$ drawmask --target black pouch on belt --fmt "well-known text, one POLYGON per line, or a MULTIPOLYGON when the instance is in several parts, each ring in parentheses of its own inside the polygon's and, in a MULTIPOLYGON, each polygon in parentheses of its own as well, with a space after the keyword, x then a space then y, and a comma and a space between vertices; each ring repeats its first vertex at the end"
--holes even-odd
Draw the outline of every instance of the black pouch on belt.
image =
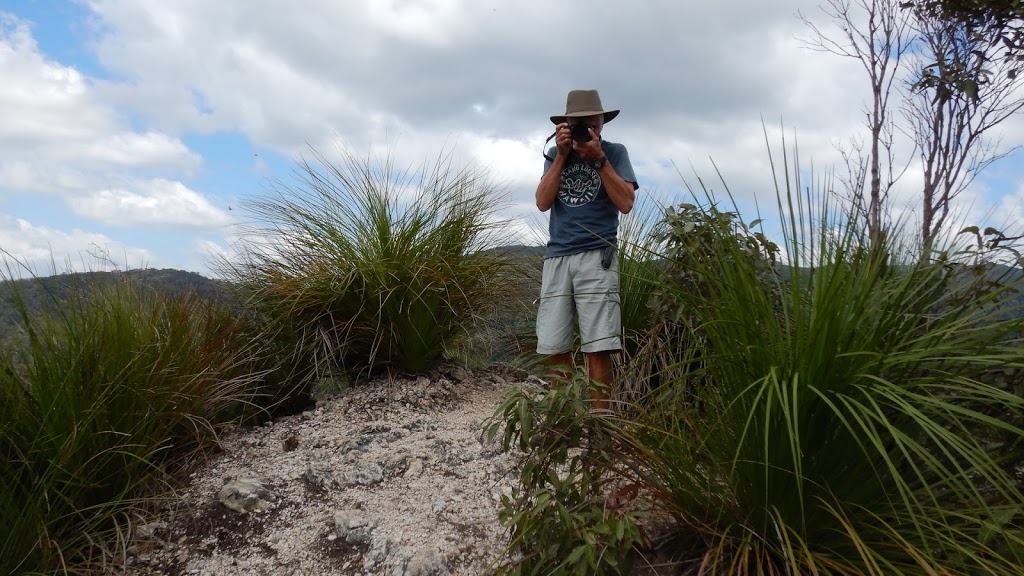
POLYGON ((615 254, 615 245, 610 245, 603 248, 601 252, 601 264, 604 269, 609 269, 611 265, 613 258, 615 254))

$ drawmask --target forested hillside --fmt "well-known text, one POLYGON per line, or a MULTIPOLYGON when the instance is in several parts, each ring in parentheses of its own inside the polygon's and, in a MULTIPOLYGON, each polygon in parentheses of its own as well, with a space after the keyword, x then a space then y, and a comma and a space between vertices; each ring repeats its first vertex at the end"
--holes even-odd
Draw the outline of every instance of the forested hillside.
POLYGON ((125 271, 72 273, 36 278, 0 282, 0 334, 6 335, 20 323, 20 313, 16 303, 19 298, 31 313, 37 313, 50 305, 64 301, 72 293, 87 291, 92 287, 121 282, 131 282, 140 288, 175 293, 192 292, 204 297, 231 298, 230 288, 225 282, 208 278, 196 273, 174 269, 138 269, 125 271))

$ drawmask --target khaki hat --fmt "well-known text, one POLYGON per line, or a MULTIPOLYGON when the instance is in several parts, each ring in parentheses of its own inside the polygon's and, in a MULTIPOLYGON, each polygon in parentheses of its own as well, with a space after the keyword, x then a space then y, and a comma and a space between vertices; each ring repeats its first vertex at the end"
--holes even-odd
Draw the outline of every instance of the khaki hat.
POLYGON ((619 110, 604 110, 597 90, 573 90, 568 93, 565 114, 550 117, 551 121, 556 124, 564 122, 569 118, 591 116, 603 114, 605 123, 609 122, 619 114, 619 110))

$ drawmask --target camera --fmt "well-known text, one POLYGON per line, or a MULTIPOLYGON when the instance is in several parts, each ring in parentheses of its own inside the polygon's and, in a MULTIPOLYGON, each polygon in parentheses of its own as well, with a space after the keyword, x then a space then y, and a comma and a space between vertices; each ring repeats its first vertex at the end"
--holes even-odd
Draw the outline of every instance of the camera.
POLYGON ((572 125, 569 125, 572 140, 578 142, 588 142, 592 140, 592 138, 589 132, 591 126, 584 124, 576 124, 572 125))

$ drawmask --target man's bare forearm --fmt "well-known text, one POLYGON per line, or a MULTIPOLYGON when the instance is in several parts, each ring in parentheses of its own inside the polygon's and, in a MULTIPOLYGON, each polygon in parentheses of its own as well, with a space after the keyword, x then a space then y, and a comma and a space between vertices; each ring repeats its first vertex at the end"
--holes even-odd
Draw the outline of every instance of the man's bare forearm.
POLYGON ((537 188, 535 196, 537 208, 543 213, 550 209, 556 198, 561 176, 561 172, 565 165, 566 157, 558 153, 555 158, 551 167, 543 176, 537 188))
POLYGON ((610 163, 606 162, 599 171, 603 183, 610 200, 622 214, 627 214, 632 210, 635 199, 635 188, 633 183, 625 181, 619 176, 610 163))

